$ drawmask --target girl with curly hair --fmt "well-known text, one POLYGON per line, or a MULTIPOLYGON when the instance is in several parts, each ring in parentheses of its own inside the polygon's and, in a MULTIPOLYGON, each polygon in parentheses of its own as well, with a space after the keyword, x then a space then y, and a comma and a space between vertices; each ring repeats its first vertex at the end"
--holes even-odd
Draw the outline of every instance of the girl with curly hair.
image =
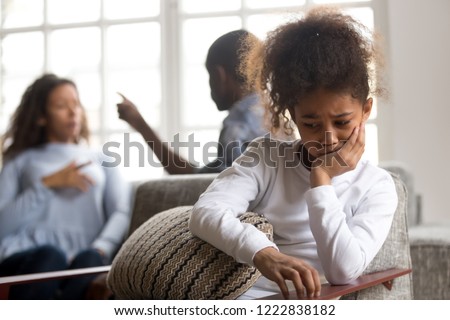
POLYGON ((247 59, 247 74, 267 98, 267 108, 272 113, 272 127, 293 131, 293 122, 301 138, 292 142, 279 141, 266 137, 254 140, 243 155, 228 169, 219 175, 200 198, 194 207, 190 221, 190 229, 196 235, 235 258, 239 262, 255 266, 263 276, 240 298, 256 298, 281 292, 287 298, 291 289, 296 291, 298 298, 320 295, 321 283, 344 284, 360 276, 379 250, 387 237, 397 205, 397 196, 394 183, 389 173, 362 158, 365 145, 365 124, 371 112, 374 96, 382 90, 376 88, 373 69, 379 60, 374 44, 367 30, 351 17, 334 9, 319 7, 308 12, 304 18, 283 25, 272 31, 263 45, 254 47, 247 59), (264 215, 273 226, 274 238, 273 242, 251 225, 241 224, 237 218, 248 210, 264 215))

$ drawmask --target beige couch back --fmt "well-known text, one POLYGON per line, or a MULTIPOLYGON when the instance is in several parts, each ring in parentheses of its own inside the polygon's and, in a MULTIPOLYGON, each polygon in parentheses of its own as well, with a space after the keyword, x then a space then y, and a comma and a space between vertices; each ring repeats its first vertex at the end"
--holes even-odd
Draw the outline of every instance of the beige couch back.
POLYGON ((217 175, 218 174, 195 174, 191 175, 175 175, 169 176, 159 179, 147 181, 139 185, 136 191, 133 212, 130 226, 129 235, 133 232, 144 222, 157 213, 178 206, 194 205, 198 199, 217 175))

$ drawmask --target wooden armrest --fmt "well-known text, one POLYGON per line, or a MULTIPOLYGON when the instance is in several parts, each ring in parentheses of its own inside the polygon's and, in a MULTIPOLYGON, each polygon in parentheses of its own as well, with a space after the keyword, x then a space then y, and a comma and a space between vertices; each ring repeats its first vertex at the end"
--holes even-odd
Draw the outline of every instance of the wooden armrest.
MULTIPOLYGON (((393 279, 407 274, 411 272, 411 269, 389 269, 389 270, 363 275, 346 285, 336 285, 324 284, 321 288, 321 294, 319 297, 311 298, 305 297, 304 300, 323 300, 334 299, 344 295, 380 284, 385 285, 390 291, 393 284, 393 279)), ((283 300, 284 296, 281 293, 265 297, 257 300, 283 300)), ((291 291, 290 294, 289 299, 298 299, 295 291, 291 291)))
POLYGON ((10 287, 14 285, 30 283, 43 281, 54 280, 77 277, 80 276, 100 274, 109 272, 111 266, 99 266, 101 267, 96 267, 77 269, 58 271, 38 273, 14 276, 0 277, 0 300, 8 299, 10 287))

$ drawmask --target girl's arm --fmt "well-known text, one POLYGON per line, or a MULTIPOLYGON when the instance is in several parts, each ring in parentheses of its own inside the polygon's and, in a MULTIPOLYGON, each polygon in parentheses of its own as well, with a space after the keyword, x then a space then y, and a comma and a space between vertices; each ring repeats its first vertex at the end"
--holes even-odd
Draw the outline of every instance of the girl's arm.
POLYGON ((364 183, 369 183, 373 185, 354 210, 352 217, 348 218, 343 211, 341 202, 337 197, 333 187, 326 185, 309 190, 306 196, 309 212, 311 229, 317 244, 318 254, 327 279, 331 284, 345 284, 361 275, 364 270, 375 256, 383 244, 388 234, 397 205, 397 196, 394 182, 387 172, 382 173, 374 170, 364 183))
POLYGON ((221 173, 208 188, 195 205, 189 222, 189 226, 192 233, 233 257, 239 262, 253 265, 253 258, 256 252, 264 248, 275 246, 267 237, 253 226, 248 224, 242 224, 237 217, 248 211, 251 202, 257 199, 259 192, 264 189, 264 165, 261 150, 256 146, 259 142, 251 143, 245 153, 232 166, 221 173))
MULTIPOLYGON (((241 223, 236 217, 247 211, 252 202, 257 203, 267 189, 270 181, 274 179, 275 169, 269 169, 265 162, 270 160, 270 148, 264 149, 254 147, 256 142, 252 142, 242 157, 238 158, 232 167, 222 172, 201 197, 195 206, 190 219, 190 229, 194 234, 233 257, 239 262, 255 266, 263 275, 277 284, 285 297, 289 296, 285 280, 293 281, 299 298, 303 297, 305 288, 309 296, 320 295, 320 284, 318 272, 303 260, 288 256, 279 252, 275 244, 268 240, 266 236, 251 225, 241 223)), ((260 140, 256 144, 264 141, 260 140)))

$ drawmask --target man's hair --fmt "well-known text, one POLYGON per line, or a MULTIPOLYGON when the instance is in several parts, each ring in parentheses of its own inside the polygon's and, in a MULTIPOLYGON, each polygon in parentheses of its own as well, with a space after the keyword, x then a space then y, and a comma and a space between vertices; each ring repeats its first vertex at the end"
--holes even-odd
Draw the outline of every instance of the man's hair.
POLYGON ((223 67, 227 73, 231 75, 242 84, 245 83, 245 78, 240 71, 241 60, 249 49, 248 44, 248 37, 256 39, 256 36, 245 30, 242 29, 229 32, 216 39, 210 47, 207 56, 206 65, 209 67, 219 65, 223 67))

